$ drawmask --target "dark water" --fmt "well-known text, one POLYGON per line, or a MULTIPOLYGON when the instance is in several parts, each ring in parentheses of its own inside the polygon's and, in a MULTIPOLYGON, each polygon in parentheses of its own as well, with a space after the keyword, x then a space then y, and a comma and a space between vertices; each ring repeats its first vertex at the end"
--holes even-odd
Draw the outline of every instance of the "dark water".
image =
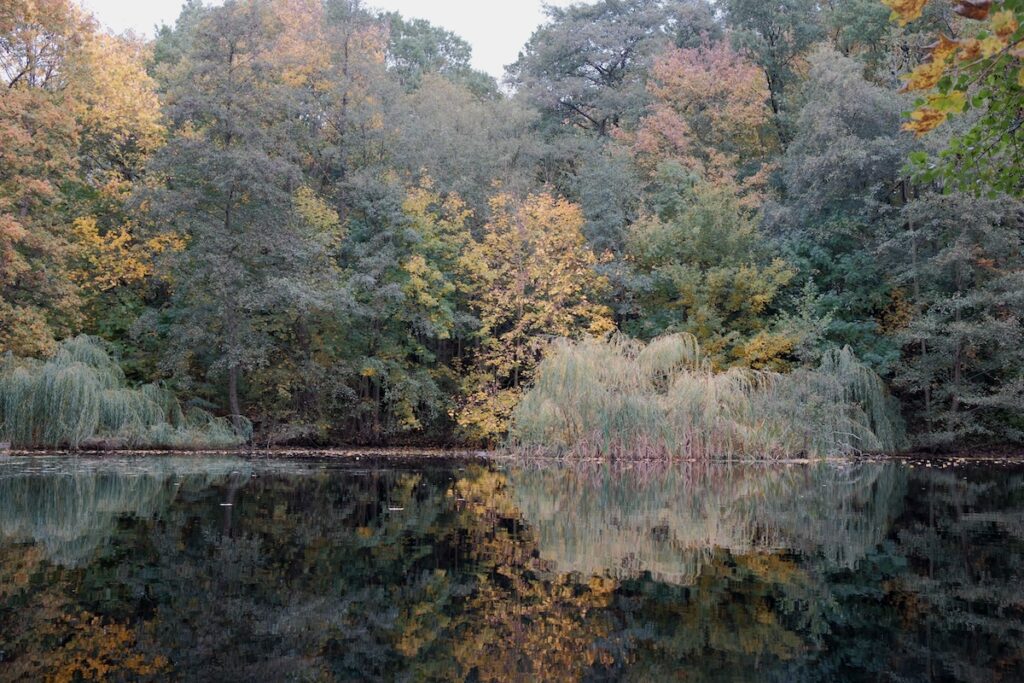
POLYGON ((970 464, 709 465, 617 470, 463 463, 431 464, 175 458, 139 459, 0 458, 0 680, 343 680, 1022 681, 1024 669, 1024 465, 1001 462, 970 464))

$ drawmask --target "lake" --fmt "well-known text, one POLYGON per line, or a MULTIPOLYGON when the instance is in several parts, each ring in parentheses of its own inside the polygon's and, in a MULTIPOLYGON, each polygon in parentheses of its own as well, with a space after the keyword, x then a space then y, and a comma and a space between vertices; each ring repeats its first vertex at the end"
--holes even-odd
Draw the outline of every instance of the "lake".
POLYGON ((688 463, 672 466, 572 466, 504 460, 279 459, 176 456, 146 458, 0 457, 0 681, 54 679, 263 681, 402 680, 969 681, 1024 680, 1024 463, 1009 461, 911 461, 766 464, 688 463))

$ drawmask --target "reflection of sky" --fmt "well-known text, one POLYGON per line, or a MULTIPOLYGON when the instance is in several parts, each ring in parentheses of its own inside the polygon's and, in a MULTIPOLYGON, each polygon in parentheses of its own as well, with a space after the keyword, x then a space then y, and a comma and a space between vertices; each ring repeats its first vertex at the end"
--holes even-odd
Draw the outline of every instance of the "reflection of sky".
POLYGON ((865 463, 854 465, 821 464, 792 467, 766 466, 720 466, 670 469, 653 475, 630 472, 581 474, 568 470, 521 469, 512 474, 513 495, 527 522, 537 531, 542 557, 556 562, 558 570, 627 578, 648 571, 661 580, 685 584, 693 581, 716 548, 738 555, 763 552, 790 551, 822 559, 831 568, 851 568, 883 540, 902 508, 907 472, 898 465, 865 463))

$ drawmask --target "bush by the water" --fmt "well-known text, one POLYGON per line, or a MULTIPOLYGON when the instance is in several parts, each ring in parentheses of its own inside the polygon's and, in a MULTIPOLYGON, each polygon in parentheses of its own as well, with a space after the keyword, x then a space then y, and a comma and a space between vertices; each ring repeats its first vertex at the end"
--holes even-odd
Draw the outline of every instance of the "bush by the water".
POLYGON ((536 383, 515 411, 511 439, 516 446, 545 448, 569 456, 672 457, 842 455, 868 451, 895 451, 904 444, 904 432, 897 406, 879 377, 859 361, 848 348, 827 353, 818 369, 801 369, 787 374, 736 368, 717 373, 702 355, 696 339, 688 335, 669 335, 645 344, 619 336, 606 341, 557 342, 539 369, 536 383))
POLYGON ((134 448, 140 447, 186 449, 236 447, 248 439, 248 424, 237 430, 227 419, 217 418, 198 408, 184 410, 170 391, 152 384, 134 388, 127 386, 124 373, 103 342, 93 337, 79 336, 62 343, 55 354, 45 361, 9 357, 0 362, 0 442, 9 442, 16 447, 65 447, 76 449, 90 442, 106 441, 134 448))

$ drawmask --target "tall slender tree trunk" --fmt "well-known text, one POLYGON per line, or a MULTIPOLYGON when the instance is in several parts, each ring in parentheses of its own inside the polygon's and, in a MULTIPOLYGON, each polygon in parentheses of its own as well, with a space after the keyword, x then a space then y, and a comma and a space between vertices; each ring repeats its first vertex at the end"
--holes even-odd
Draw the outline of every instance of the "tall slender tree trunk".
POLYGON ((238 389, 240 377, 240 367, 236 364, 232 364, 228 370, 228 394, 229 408, 231 415, 231 419, 236 429, 240 428, 242 416, 238 389))
MULTIPOLYGON (((917 308, 919 313, 923 310, 923 304, 921 300, 921 291, 919 274, 918 251, 918 239, 913 222, 908 220, 908 228, 911 233, 911 252, 913 279, 912 284, 913 290, 914 304, 917 308)), ((924 386, 925 416, 927 421, 931 424, 931 393, 930 378, 924 386)), ((920 339, 920 349, 922 360, 926 367, 928 363, 928 348, 926 339, 920 339)), ((907 179, 902 182, 902 196, 904 203, 904 207, 908 204, 910 197, 907 179)))

